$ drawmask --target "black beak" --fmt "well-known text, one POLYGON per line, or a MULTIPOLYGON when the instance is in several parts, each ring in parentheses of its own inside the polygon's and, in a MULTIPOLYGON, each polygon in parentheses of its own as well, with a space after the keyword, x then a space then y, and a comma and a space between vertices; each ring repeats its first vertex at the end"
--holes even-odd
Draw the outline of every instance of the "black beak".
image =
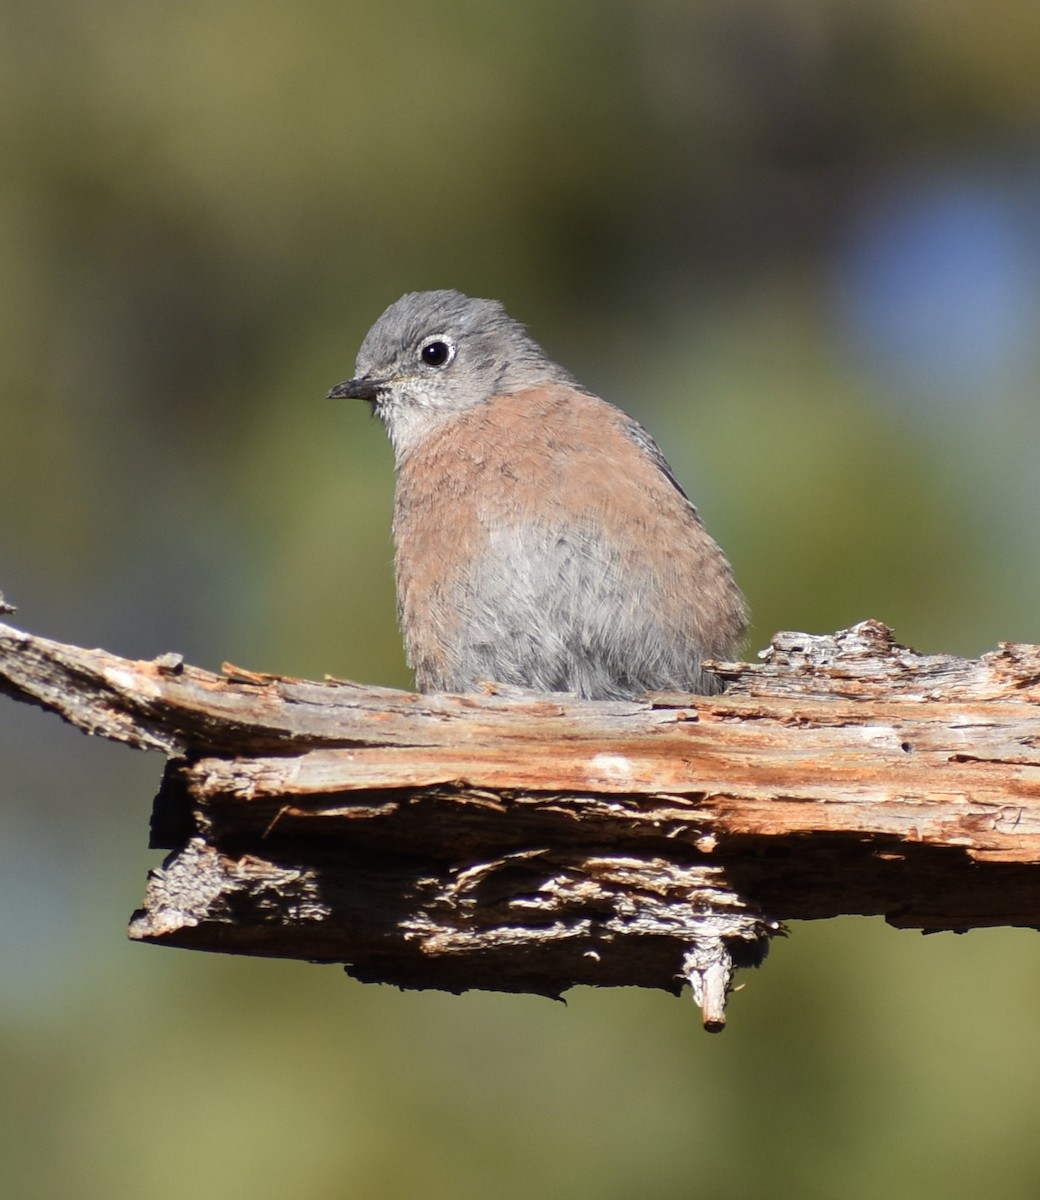
POLYGON ((347 398, 365 400, 371 402, 375 401, 383 385, 383 381, 366 378, 353 378, 340 383, 333 387, 327 394, 327 398, 334 399, 347 398))

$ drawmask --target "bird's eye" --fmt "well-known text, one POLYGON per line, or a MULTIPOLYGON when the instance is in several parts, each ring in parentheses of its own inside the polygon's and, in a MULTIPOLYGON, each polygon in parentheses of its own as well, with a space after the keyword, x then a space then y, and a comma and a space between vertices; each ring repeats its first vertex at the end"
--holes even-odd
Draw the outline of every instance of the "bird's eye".
POLYGON ((442 335, 435 335, 423 341, 420 347, 419 355, 423 363, 428 366, 436 368, 445 366, 451 362, 455 355, 455 346, 451 341, 442 335))

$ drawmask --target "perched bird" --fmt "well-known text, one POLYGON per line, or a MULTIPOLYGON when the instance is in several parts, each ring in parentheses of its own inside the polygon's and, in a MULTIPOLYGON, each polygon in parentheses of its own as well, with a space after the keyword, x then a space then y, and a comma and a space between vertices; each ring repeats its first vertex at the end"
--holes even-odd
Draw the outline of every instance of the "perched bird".
POLYGON ((364 338, 352 378, 331 389, 329 397, 368 400, 388 432, 396 458, 396 488, 393 527, 399 622, 419 690, 465 692, 492 681, 544 692, 571 692, 590 699, 626 698, 652 690, 712 691, 716 681, 700 667, 704 658, 732 656, 746 627, 745 603, 725 556, 707 532, 656 443, 637 422, 578 383, 496 301, 472 298, 450 289, 406 294, 388 307, 364 338))

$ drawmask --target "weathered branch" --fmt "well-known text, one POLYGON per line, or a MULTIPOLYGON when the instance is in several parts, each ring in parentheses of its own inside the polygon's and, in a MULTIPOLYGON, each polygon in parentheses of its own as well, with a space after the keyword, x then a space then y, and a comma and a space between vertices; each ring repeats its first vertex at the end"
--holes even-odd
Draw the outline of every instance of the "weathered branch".
POLYGON ((0 690, 57 712, 85 731, 166 753, 169 761, 153 815, 153 845, 173 851, 152 877, 130 936, 162 944, 340 962, 356 977, 413 987, 488 988, 558 994, 575 983, 646 985, 676 990, 689 979, 710 1028, 720 1027, 732 966, 759 962, 783 919, 879 913, 899 926, 963 930, 984 925, 1040 926, 1040 646, 1007 645, 977 661, 921 655, 895 644, 885 626, 869 621, 833 637, 779 634, 761 664, 719 664, 726 694, 709 698, 672 695, 598 704, 493 691, 467 696, 422 696, 342 682, 311 683, 226 668, 222 677, 185 665, 173 654, 145 663, 55 643, 0 625, 0 690))

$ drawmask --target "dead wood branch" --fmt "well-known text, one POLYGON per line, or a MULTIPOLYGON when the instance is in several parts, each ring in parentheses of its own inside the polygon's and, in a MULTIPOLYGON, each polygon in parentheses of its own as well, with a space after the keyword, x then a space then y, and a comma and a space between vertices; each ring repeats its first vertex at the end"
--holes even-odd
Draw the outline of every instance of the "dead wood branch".
POLYGON ((598 704, 496 691, 466 696, 424 696, 336 681, 313 683, 226 668, 222 677, 183 664, 176 654, 143 663, 56 643, 0 624, 0 690, 57 712, 82 730, 166 754, 168 765, 153 811, 153 845, 173 852, 152 875, 130 936, 161 944, 344 963, 355 977, 412 987, 485 988, 558 994, 575 983, 645 985, 677 990, 689 979, 710 1027, 720 1027, 732 966, 759 962, 781 920, 881 913, 895 926, 962 930, 985 925, 1040 926, 1040 646, 1006 645, 976 661, 920 655, 895 643, 884 625, 866 622, 832 636, 778 634, 761 664, 719 664, 726 694, 710 698, 674 695, 598 704))

